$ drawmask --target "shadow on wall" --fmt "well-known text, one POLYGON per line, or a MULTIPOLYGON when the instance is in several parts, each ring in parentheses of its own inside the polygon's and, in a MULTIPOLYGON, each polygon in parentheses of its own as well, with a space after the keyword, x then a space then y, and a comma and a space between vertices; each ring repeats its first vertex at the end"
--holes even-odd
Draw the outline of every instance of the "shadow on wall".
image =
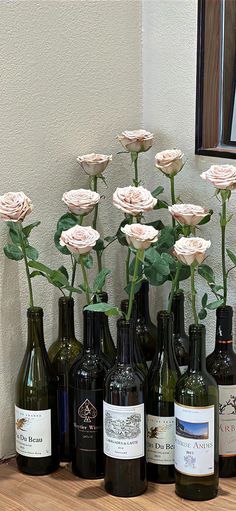
POLYGON ((1 343, 0 347, 1 363, 1 388, 5 389, 2 395, 1 408, 4 412, 4 420, 1 420, 1 428, 2 446, 8 446, 7 452, 3 452, 5 456, 11 455, 15 452, 14 413, 14 401, 8 397, 14 395, 16 378, 22 359, 25 348, 26 340, 26 328, 23 334, 21 319, 21 300, 19 300, 20 293, 19 278, 19 267, 15 261, 11 261, 4 257, 2 276, 1 299, 1 343), (14 293, 12 292, 14 282, 14 293))

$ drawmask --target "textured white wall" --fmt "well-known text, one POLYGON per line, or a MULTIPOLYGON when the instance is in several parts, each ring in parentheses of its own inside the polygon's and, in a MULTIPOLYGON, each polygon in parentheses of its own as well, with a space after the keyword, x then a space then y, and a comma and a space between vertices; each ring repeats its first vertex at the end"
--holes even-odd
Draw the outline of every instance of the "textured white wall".
MULTIPOLYGON (((216 163, 222 164, 229 163, 233 164, 235 160, 226 160, 221 158, 199 157, 194 154, 195 121, 196 61, 197 26, 197 0, 143 0, 143 93, 144 97, 143 114, 144 126, 156 133, 156 142, 155 147, 145 155, 146 165, 145 176, 151 190, 160 183, 165 187, 165 198, 169 199, 169 180, 163 176, 156 170, 154 186, 153 179, 153 162, 155 153, 169 148, 181 148, 188 160, 183 170, 176 178, 176 189, 183 202, 190 202, 214 209, 213 221, 201 228, 201 236, 212 241, 212 248, 207 262, 214 268, 216 274, 221 272, 220 249, 220 234, 218 222, 219 204, 214 197, 214 188, 199 177, 201 172, 208 169, 211 164, 216 163)), ((205 322, 207 329, 207 350, 210 351, 214 342, 215 320, 215 312, 210 312, 205 322)), ((229 282, 229 292, 228 303, 234 306, 236 299, 235 272, 231 272, 229 282)), ((166 285, 156 291, 157 308, 165 307, 168 290, 166 285)), ((236 248, 235 237, 235 216, 228 229, 228 245, 235 252, 236 248)), ((197 283, 200 297, 205 291, 205 282, 200 277, 197 283)), ((236 210, 235 191, 233 192, 229 209, 233 214, 236 210)), ((188 325, 192 320, 188 295, 186 316, 188 325)), ((160 218, 169 218, 168 214, 160 213, 160 218)))
MULTIPOLYGON (((112 191, 124 181, 124 176, 130 172, 129 161, 125 155, 115 155, 122 148, 114 137, 124 129, 134 129, 140 126, 142 93, 141 78, 141 3, 136 0, 106 0, 88 1, 80 0, 12 1, 2 0, 0 6, 1 69, 0 78, 1 102, 0 142, 1 152, 1 192, 22 190, 31 197, 34 204, 34 211, 28 218, 29 222, 39 219, 43 222, 32 237, 32 242, 40 249, 41 259, 50 265, 62 265, 62 258, 53 245, 53 234, 56 221, 66 210, 61 201, 62 193, 73 188, 86 187, 88 181, 76 161, 76 155, 91 152, 113 153, 113 161, 106 173, 109 188, 100 187, 105 196, 99 229, 112 234, 122 216, 111 205, 112 191)), ((24 352, 26 341, 26 314, 28 293, 23 265, 6 259, 0 249, 1 310, 0 317, 0 456, 7 456, 14 452, 13 400, 15 377, 24 352)), ((42 281, 34 281, 36 304, 45 306, 45 338, 48 346, 57 336, 57 291, 42 281)), ((119 266, 113 285, 109 284, 111 300, 117 301, 121 298, 122 270, 119 266)), ((108 264, 115 267, 119 259, 119 248, 113 247, 108 264)), ((0 247, 7 241, 7 227, 0 222, 0 247)), ((81 329, 78 324, 78 312, 82 305, 80 301, 76 307, 76 324, 78 335, 81 329)))

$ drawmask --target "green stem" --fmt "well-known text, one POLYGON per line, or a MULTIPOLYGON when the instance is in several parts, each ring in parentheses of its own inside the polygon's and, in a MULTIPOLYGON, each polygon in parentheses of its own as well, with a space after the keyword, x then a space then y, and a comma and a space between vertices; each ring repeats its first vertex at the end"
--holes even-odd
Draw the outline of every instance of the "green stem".
POLYGON ((226 261, 226 233, 227 213, 227 206, 225 198, 222 197, 222 204, 221 225, 221 245, 222 265, 223 284, 224 292, 224 305, 226 305, 227 301, 227 282, 226 261))
MULTIPOLYGON (((170 176, 171 188, 171 201, 172 205, 176 204, 175 191, 175 187, 174 176, 170 176)), ((172 226, 174 229, 175 225, 175 220, 172 216, 172 226)))
POLYGON ((126 283, 128 286, 129 282, 129 269, 130 261, 131 251, 129 247, 128 248, 128 253, 126 259, 126 283))
MULTIPOLYGON (((72 272, 71 287, 74 287, 75 278, 77 266, 77 262, 75 257, 71 256, 72 264, 72 272)), ((84 217, 84 215, 79 215, 78 220, 78 225, 82 225, 84 217)), ((74 292, 70 291, 69 296, 71 299, 72 293, 74 292)))
POLYGON ((83 257, 81 254, 79 257, 79 261, 80 263, 83 276, 83 282, 85 290, 86 299, 87 301, 87 305, 89 305, 91 301, 90 298, 89 289, 89 285, 86 271, 84 263, 83 257))
POLYGON ((179 281, 179 275, 181 266, 179 262, 177 262, 177 267, 175 277, 172 281, 171 291, 169 296, 168 309, 168 313, 170 313, 172 308, 172 304, 174 293, 179 281))
POLYGON ((198 325, 198 316, 196 310, 196 293, 194 280, 195 272, 195 268, 194 264, 191 264, 190 268, 191 272, 191 288, 192 306, 192 310, 195 324, 198 325))
POLYGON ((129 298, 129 302, 128 311, 126 317, 126 321, 129 321, 131 316, 133 303, 135 291, 135 286, 137 279, 138 268, 139 264, 139 260, 142 260, 143 258, 143 250, 139 249, 136 253, 135 260, 134 271, 132 279, 130 294, 129 298))
POLYGON ((22 230, 22 226, 21 224, 17 224, 18 226, 20 237, 20 242, 24 260, 25 264, 26 273, 28 282, 29 294, 30 307, 34 307, 33 294, 31 278, 30 277, 30 273, 28 265, 28 261, 25 248, 24 237, 22 230))
MULTIPOLYGON (((98 208, 99 204, 96 204, 94 210, 94 215, 92 225, 93 229, 97 230, 97 226, 98 208)), ((96 192, 97 192, 97 187, 98 177, 94 175, 91 181, 91 189, 96 192)), ((96 251, 97 256, 98 274, 102 269, 102 255, 96 251)))
POLYGON ((135 178, 134 183, 137 188, 139 184, 138 168, 138 153, 136 153, 136 158, 134 160, 134 164, 135 178))

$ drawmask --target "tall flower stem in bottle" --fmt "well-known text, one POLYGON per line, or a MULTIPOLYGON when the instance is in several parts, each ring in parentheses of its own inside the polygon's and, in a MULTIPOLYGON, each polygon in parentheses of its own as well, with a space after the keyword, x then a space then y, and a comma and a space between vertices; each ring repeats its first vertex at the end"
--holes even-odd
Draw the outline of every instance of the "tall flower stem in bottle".
MULTIPOLYGON (((72 255, 71 254, 72 268, 72 274, 71 283, 71 287, 74 287, 76 271, 77 267, 77 262, 76 258, 72 255)), ((81 225, 82 225, 83 221, 83 215, 79 215, 78 220, 78 224, 81 225)), ((69 294, 70 299, 72 296, 73 291, 71 290, 69 294)))
POLYGON ((181 266, 180 262, 177 262, 177 267, 175 276, 173 280, 172 279, 171 291, 169 296, 168 307, 168 313, 172 312, 171 311, 173 298, 177 285, 179 281, 179 277, 181 266))
POLYGON ((83 255, 80 255, 79 258, 79 264, 80 262, 83 277, 83 281, 84 289, 86 297, 87 305, 90 304, 91 300, 90 301, 89 285, 87 276, 86 269, 84 264, 83 255))
MULTIPOLYGON (((171 190, 171 201, 172 205, 176 204, 175 189, 175 176, 173 175, 170 176, 171 190)), ((174 228, 176 224, 175 221, 175 220, 172 216, 172 227, 174 228)))
POLYGON ((195 265, 194 263, 190 265, 191 275, 191 293, 192 309, 194 320, 195 325, 198 325, 198 316, 196 310, 196 296, 195 281, 194 276, 195 278, 195 265))
POLYGON ((224 305, 226 305, 227 301, 227 281, 226 260, 226 236, 227 214, 227 201, 229 197, 231 192, 227 190, 221 190, 221 194, 222 206, 220 218, 221 232, 221 247, 222 269, 223 283, 224 293, 223 291, 224 297, 224 305))
POLYGON ((131 317, 133 302, 134 301, 135 287, 137 281, 139 262, 141 260, 143 260, 143 255, 144 251, 142 249, 138 249, 140 250, 137 250, 135 258, 134 271, 131 284, 131 287, 129 299, 128 313, 127 311, 126 321, 129 321, 131 317))
MULTIPOLYGON (((95 230, 97 230, 97 226, 98 208, 98 202, 95 206, 94 211, 94 215, 93 219, 92 226, 95 230)), ((96 175, 92 177, 91 182, 91 190, 97 192, 98 186, 97 188, 98 179, 97 175, 96 175)), ((102 269, 102 257, 98 250, 97 252, 96 250, 97 257, 98 271, 99 273, 102 269)))
POLYGON ((20 240, 20 244, 22 252, 25 265, 27 279, 29 291, 29 299, 30 307, 32 307, 34 306, 33 295, 32 285, 31 281, 30 274, 26 252, 26 248, 24 239, 24 235, 22 230, 22 226, 21 223, 17 223, 19 234, 20 240))

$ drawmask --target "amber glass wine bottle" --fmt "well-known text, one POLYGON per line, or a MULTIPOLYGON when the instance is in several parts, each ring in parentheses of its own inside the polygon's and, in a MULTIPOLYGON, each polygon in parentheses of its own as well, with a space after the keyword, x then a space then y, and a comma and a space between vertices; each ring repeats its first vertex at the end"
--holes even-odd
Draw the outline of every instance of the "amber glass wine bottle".
POLYGON ((136 334, 140 344, 143 353, 147 363, 148 368, 149 368, 153 359, 156 350, 157 336, 157 329, 155 325, 151 322, 149 310, 149 282, 143 279, 140 290, 135 294, 135 301, 137 309, 136 334))
POLYGON ((104 412, 104 442, 105 464, 105 490, 112 495, 123 497, 131 497, 136 496, 144 492, 147 486, 145 448, 145 405, 146 391, 144 375, 138 370, 133 361, 134 325, 132 320, 119 319, 117 323, 117 360, 115 365, 107 375, 105 387, 104 412))
POLYGON ((218 385, 219 393, 219 469, 220 477, 231 477, 236 475, 236 354, 233 348, 232 325, 233 310, 231 306, 220 306, 216 312, 216 332, 215 349, 207 358, 207 370, 215 379, 218 385))
POLYGON ((157 316, 158 338, 158 347, 156 352, 148 374, 147 416, 147 466, 148 480, 155 482, 166 483, 173 483, 175 474, 174 463, 175 429, 174 404, 174 396, 175 386, 180 374, 180 372, 176 358, 173 339, 173 315, 165 311, 160 311, 157 316))
MULTIPOLYGON (((136 335, 136 329, 135 327, 134 338, 133 357, 134 363, 142 372, 145 376, 147 376, 148 370, 147 364, 143 353, 141 348, 139 336, 136 335)), ((128 310, 129 300, 124 298, 121 302, 120 306, 120 310, 125 314, 127 314, 128 310)), ((137 317, 137 311, 135 302, 133 302, 132 313, 132 318, 136 325, 137 317)))
POLYGON ((176 493, 183 498, 193 500, 208 500, 217 496, 218 484, 218 467, 219 463, 218 448, 218 391, 216 381, 206 370, 205 345, 205 325, 191 325, 189 331, 189 366, 187 372, 180 377, 176 385, 175 396, 175 407, 176 429, 175 449, 176 493))
POLYGON ((15 419, 17 463, 19 469, 26 474, 35 475, 42 475, 51 473, 59 467, 59 445, 58 422, 58 383, 47 354, 44 342, 43 327, 43 310, 39 307, 30 307, 27 312, 28 320, 28 341, 26 351, 18 375, 16 383, 15 419))
POLYGON ((69 433, 69 405, 68 401, 69 385, 69 371, 72 364, 82 351, 82 344, 75 338, 74 323, 74 299, 64 296, 59 298, 59 326, 58 339, 49 347, 48 354, 54 370, 59 380, 59 413, 60 453, 60 457, 61 461, 70 461, 71 457, 69 433))
POLYGON ((182 374, 186 371, 188 367, 189 353, 189 339, 185 331, 184 320, 184 294, 182 290, 179 290, 174 294, 172 304, 172 310, 174 317, 173 329, 174 337, 174 342, 177 360, 178 362, 181 374, 182 374))
POLYGON ((83 354, 72 366, 69 376, 69 398, 71 429, 72 469, 74 474, 82 478, 91 479, 102 478, 104 474, 103 435, 103 414, 104 382, 105 376, 108 368, 107 363, 107 359, 101 351, 101 313, 97 312, 84 310, 84 335, 83 354))
MULTIPOLYGON (((109 322, 108 317, 105 313, 101 313, 101 349, 102 351, 106 356, 109 360, 111 364, 115 362, 116 354, 116 350, 111 334, 109 326, 109 322)), ((100 292, 98 294, 100 302, 104 302, 107 303, 108 301, 108 294, 105 292, 100 292)), ((94 298, 94 303, 96 303, 96 298, 94 298)))

